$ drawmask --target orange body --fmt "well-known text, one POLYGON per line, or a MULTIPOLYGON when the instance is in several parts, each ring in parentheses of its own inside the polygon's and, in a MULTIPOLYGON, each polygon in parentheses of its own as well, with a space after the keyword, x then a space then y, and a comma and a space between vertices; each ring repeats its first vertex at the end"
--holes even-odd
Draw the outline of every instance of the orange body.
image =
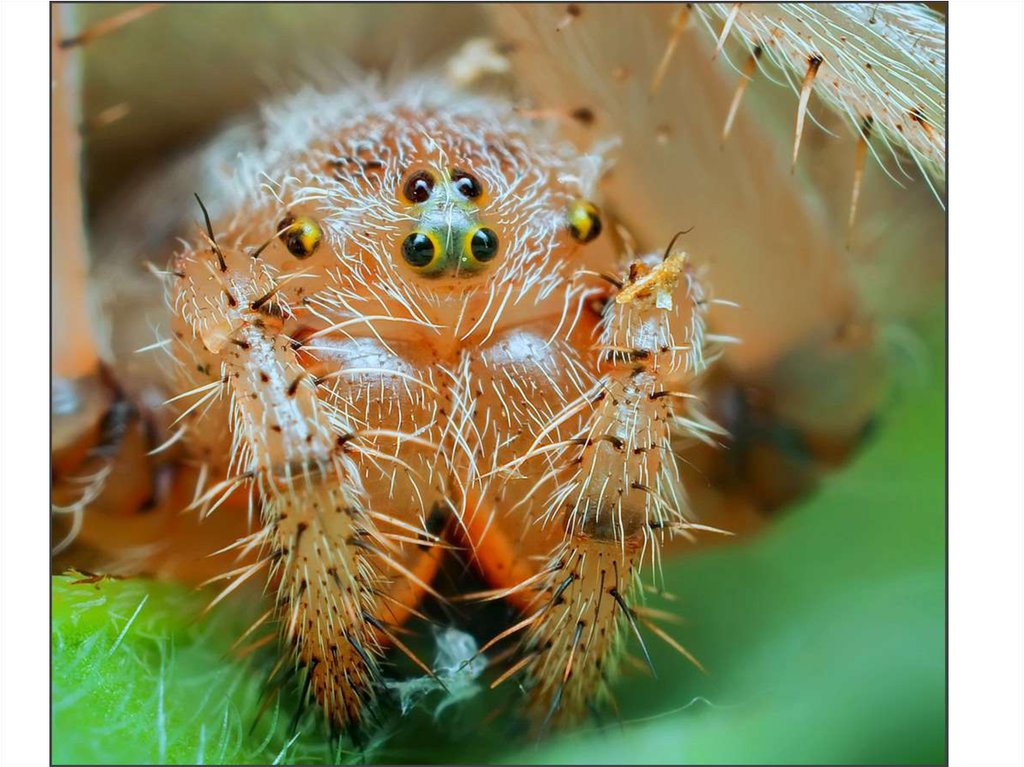
MULTIPOLYGON (((433 583, 449 550, 473 566, 491 588, 480 599, 506 598, 524 617, 500 637, 519 635, 518 657, 508 671, 522 674, 537 722, 574 719, 607 694, 626 631, 637 632, 637 616, 630 603, 666 548, 701 527, 684 488, 678 448, 721 433, 699 410, 699 378, 711 353, 703 336, 707 298, 687 255, 672 250, 642 256, 620 251, 594 199, 607 159, 599 152, 583 153, 552 138, 548 126, 519 118, 507 104, 462 96, 433 84, 382 95, 304 93, 252 128, 242 145, 210 146, 200 154, 218 184, 204 190, 196 212, 202 223, 171 257, 164 278, 171 314, 153 354, 169 356, 153 385, 163 387, 170 406, 154 425, 180 478, 161 492, 153 458, 118 487, 162 508, 145 533, 151 571, 225 576, 228 594, 251 577, 270 578, 284 641, 308 670, 309 687, 330 718, 342 726, 358 722, 379 688, 380 660, 391 647, 412 655, 398 635, 426 598, 446 598, 433 583), (198 539, 221 554, 182 565, 198 539)), ((85 524, 81 539, 110 545, 127 537, 99 520, 85 524)), ((132 442, 121 440, 116 462, 128 466, 148 447, 137 423, 132 442)))

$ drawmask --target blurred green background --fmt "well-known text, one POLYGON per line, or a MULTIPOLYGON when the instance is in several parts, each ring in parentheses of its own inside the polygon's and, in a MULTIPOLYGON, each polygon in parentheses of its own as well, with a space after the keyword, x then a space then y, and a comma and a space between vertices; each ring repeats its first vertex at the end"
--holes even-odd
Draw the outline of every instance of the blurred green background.
POLYGON ((698 553, 665 565, 666 586, 679 597, 672 607, 686 622, 671 629, 709 670, 704 675, 653 636, 648 641, 659 678, 628 669, 616 688, 620 717, 585 731, 558 735, 538 744, 510 735, 507 713, 488 719, 499 706, 516 706, 516 690, 484 692, 469 702, 433 713, 428 705, 388 724, 361 755, 347 745, 332 749, 312 710, 302 719, 297 736, 288 734, 295 693, 283 693, 256 719, 272 649, 239 662, 228 649, 259 605, 232 599, 201 621, 195 617, 210 597, 166 584, 110 580, 72 585, 70 577, 54 578, 53 627, 53 761, 58 762, 244 762, 289 763, 340 761, 627 763, 937 763, 945 761, 945 387, 941 336, 935 333, 925 376, 896 385, 875 435, 851 463, 831 477, 815 495, 787 513, 765 533, 749 541, 698 553))

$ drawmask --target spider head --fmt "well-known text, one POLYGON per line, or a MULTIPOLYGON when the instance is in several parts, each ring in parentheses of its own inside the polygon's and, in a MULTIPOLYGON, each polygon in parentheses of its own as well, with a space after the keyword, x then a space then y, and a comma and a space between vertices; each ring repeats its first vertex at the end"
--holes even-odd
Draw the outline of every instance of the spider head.
MULTIPOLYGON (((292 194, 305 205, 289 201, 294 216, 322 217, 324 244, 317 253, 335 253, 346 267, 339 270, 330 266, 332 259, 322 258, 331 280, 356 294, 366 285, 412 305, 428 306, 442 316, 452 311, 461 316, 466 301, 490 301, 492 295, 551 290, 581 268, 581 246, 594 241, 602 231, 599 210, 588 201, 606 162, 601 150, 581 154, 571 145, 554 140, 554 126, 531 122, 488 101, 431 90, 430 103, 413 110, 397 110, 385 103, 381 112, 362 116, 327 145, 326 151, 316 150, 314 166, 327 172, 292 194)), ((295 224, 285 228, 301 254, 310 249, 298 238, 306 231, 295 224)), ((314 257, 302 267, 308 270, 320 263, 314 257)))

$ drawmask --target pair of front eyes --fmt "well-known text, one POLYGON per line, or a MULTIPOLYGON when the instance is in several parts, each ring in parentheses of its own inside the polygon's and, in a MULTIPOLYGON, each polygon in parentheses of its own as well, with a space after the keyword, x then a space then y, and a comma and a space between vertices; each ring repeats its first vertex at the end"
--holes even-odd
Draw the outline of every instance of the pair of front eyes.
MULTIPOLYGON (((436 234, 430 231, 414 231, 405 238, 402 244, 402 256, 407 263, 418 270, 430 271, 443 257, 444 249, 436 234)), ((465 235, 462 248, 467 266, 482 265, 494 259, 498 252, 499 246, 498 236, 492 229, 482 226, 476 226, 465 235)))

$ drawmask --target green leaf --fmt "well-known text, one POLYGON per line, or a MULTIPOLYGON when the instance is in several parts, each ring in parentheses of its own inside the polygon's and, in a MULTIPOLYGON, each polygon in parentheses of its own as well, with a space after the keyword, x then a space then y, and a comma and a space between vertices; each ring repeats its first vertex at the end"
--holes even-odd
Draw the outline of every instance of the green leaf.
MULTIPOLYGON (((208 618, 199 617, 211 597, 173 584, 143 580, 92 579, 72 574, 53 578, 52 669, 53 719, 52 758, 55 763, 223 763, 323 761, 345 754, 332 754, 323 732, 293 742, 287 727, 294 700, 285 695, 271 696, 266 712, 257 719, 268 670, 265 656, 257 654, 242 662, 229 653, 231 645, 243 632, 253 616, 243 604, 216 611, 208 618)), ((302 727, 315 730, 306 717, 302 727)))

